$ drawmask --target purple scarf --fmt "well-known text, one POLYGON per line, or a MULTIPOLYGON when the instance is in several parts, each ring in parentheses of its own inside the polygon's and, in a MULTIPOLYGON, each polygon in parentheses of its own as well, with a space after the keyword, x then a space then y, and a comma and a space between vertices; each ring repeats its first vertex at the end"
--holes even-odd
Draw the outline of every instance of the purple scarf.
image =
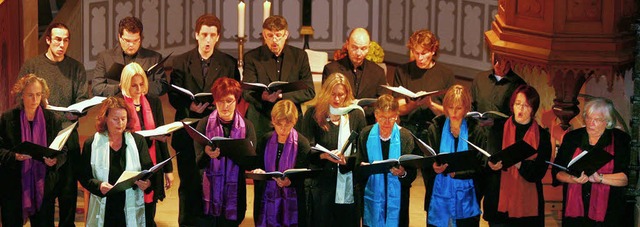
MULTIPOLYGON (((21 173, 22 197, 22 210, 23 222, 30 216, 34 215, 40 208, 43 200, 46 169, 45 163, 31 159, 27 159, 22 162, 21 173)), ((43 146, 47 147, 47 141, 46 124, 43 112, 42 107, 38 107, 35 112, 35 116, 33 120, 33 127, 32 129, 28 121, 24 110, 20 110, 21 136, 23 142, 28 141, 43 146)))
MULTIPOLYGON (((204 211, 205 215, 221 216, 224 210, 224 217, 229 220, 237 220, 237 212, 238 196, 246 196, 244 195, 237 195, 238 186, 239 166, 230 159, 222 156, 218 158, 211 159, 203 175, 203 189, 204 211)), ((209 116, 206 129, 206 135, 209 139, 215 136, 220 137, 224 137, 224 132, 218 115, 218 111, 214 110, 209 116)), ((246 128, 244 120, 237 111, 234 114, 234 119, 229 138, 242 139, 246 138, 246 128)))
MULTIPOLYGON (((257 218, 258 226, 298 226, 298 208, 296 191, 294 187, 287 187, 281 188, 277 186, 275 181, 269 179, 266 183, 266 188, 262 198, 261 213, 257 218)), ((298 150, 298 134, 296 130, 292 129, 284 145, 277 171, 275 162, 277 155, 278 142, 277 139, 278 135, 274 132, 265 149, 265 155, 264 159, 266 172, 278 171, 283 172, 288 169, 294 168, 296 162, 296 158, 298 150)))

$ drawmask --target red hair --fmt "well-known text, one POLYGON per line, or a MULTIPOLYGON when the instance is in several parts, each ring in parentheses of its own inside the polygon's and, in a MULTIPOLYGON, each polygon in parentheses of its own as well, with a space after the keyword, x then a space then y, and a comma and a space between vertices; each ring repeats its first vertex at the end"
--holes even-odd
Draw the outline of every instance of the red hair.
POLYGON ((221 77, 216 80, 212 86, 210 91, 215 101, 216 100, 220 100, 224 97, 230 94, 234 96, 237 102, 239 101, 242 90, 240 83, 236 80, 231 78, 225 77, 221 77))
POLYGON ((136 120, 134 117, 135 111, 130 107, 126 103, 123 98, 117 97, 112 96, 104 100, 101 105, 98 113, 96 119, 96 130, 101 133, 107 131, 107 123, 106 123, 110 110, 115 109, 125 109, 127 113, 127 125, 125 131, 129 131, 129 132, 133 131, 134 125, 136 120))

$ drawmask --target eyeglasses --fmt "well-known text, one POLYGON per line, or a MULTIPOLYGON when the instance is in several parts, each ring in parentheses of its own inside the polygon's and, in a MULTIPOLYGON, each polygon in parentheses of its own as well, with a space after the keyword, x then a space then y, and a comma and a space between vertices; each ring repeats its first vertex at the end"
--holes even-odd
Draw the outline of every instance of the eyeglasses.
POLYGON ((234 99, 227 99, 219 100, 215 101, 216 104, 221 105, 227 106, 232 104, 236 102, 236 101, 235 97, 234 99))
POLYGON ((602 124, 606 122, 606 120, 602 118, 596 118, 586 117, 585 120, 586 123, 591 123, 593 122, 595 124, 602 124))
POLYGON ((514 109, 523 108, 523 107, 527 109, 532 107, 526 103, 514 103, 514 109))
POLYGON ((141 39, 139 38, 134 40, 130 40, 120 37, 120 39, 121 41, 126 43, 132 45, 140 43, 141 39))
POLYGON ((397 118, 398 117, 378 117, 376 118, 378 122, 384 122, 391 123, 396 122, 397 118))
POLYGON ((281 32, 266 32, 264 33, 265 39, 270 40, 278 41, 285 37, 286 33, 287 32, 283 31, 281 32))

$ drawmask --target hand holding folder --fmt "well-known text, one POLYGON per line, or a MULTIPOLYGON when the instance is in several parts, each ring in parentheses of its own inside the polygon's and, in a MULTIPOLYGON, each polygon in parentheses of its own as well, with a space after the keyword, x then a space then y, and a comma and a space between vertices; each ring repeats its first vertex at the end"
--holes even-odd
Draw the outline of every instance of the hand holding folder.
POLYGON ((124 191, 130 188, 134 185, 136 181, 140 180, 144 181, 148 179, 155 173, 165 166, 165 165, 170 164, 172 159, 179 154, 179 152, 171 157, 159 163, 158 163, 148 170, 136 171, 131 171, 125 170, 118 179, 116 183, 106 194, 108 196, 120 192, 124 191))
POLYGON ((417 155, 411 154, 401 155, 398 159, 394 159, 378 160, 366 165, 361 165, 359 169, 360 174, 368 176, 374 174, 388 173, 392 167, 402 166, 409 167, 417 169, 423 167, 425 157, 417 155))
POLYGON ((580 177, 581 173, 584 172, 587 177, 591 175, 601 168, 607 163, 613 159, 613 155, 601 149, 589 151, 584 151, 575 157, 570 161, 566 167, 552 162, 546 161, 547 163, 568 173, 576 177, 580 177))
POLYGON ((412 134, 414 138, 415 143, 418 147, 424 154, 426 158, 423 165, 428 167, 435 163, 439 165, 449 164, 446 168, 443 173, 447 173, 460 171, 471 170, 476 168, 479 166, 479 162, 476 157, 475 152, 467 151, 461 151, 450 153, 436 153, 436 151, 414 135, 412 134))
POLYGON ((43 157, 52 158, 63 153, 62 151, 65 144, 73 130, 77 125, 78 123, 76 122, 63 129, 59 132, 54 140, 49 147, 45 147, 26 141, 25 141, 11 149, 12 152, 29 155, 33 158, 37 160, 43 160, 43 157))
POLYGON ((240 163, 247 157, 251 157, 256 156, 255 148, 253 143, 248 139, 236 139, 221 137, 215 137, 210 139, 189 125, 183 122, 183 125, 186 131, 193 140, 198 143, 204 146, 210 145, 212 149, 219 148, 221 155, 227 157, 231 159, 236 163, 240 163))

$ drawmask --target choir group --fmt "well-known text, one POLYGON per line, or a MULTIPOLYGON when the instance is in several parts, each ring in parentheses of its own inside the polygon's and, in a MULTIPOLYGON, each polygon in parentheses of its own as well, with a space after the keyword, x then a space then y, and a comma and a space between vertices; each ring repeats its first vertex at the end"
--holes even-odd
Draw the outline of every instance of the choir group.
POLYGON ((179 226, 237 226, 243 222, 247 208, 247 178, 254 178, 253 219, 256 226, 409 226, 410 188, 420 169, 426 191, 424 206, 427 226, 479 226, 481 216, 492 226, 545 226, 542 179, 552 162, 553 185, 563 187, 563 226, 620 226, 623 219, 629 160, 630 136, 615 127, 614 107, 610 101, 597 98, 587 102, 582 112, 585 127, 568 132, 556 152, 548 131, 534 120, 541 102, 538 92, 512 71, 509 63, 492 54, 493 70, 478 75, 470 88, 457 84, 452 72, 436 60, 439 42, 430 30, 414 31, 407 44, 412 60, 396 68, 393 81, 388 83, 382 68, 365 58, 371 41, 367 29, 354 28, 334 61, 324 67, 321 90, 316 95, 306 52, 286 43, 289 35, 287 21, 281 16, 269 16, 263 23, 264 44, 246 53, 241 78, 236 59, 215 48, 223 28, 215 15, 205 14, 198 18, 194 30, 197 47, 173 58, 170 80, 165 80, 161 54, 141 47, 143 26, 138 18, 128 17, 121 20, 118 29, 119 45, 100 54, 92 78, 92 96, 106 98, 99 104, 94 133, 81 142, 76 128, 68 136, 65 147, 53 155, 40 155, 15 149, 26 142, 47 148, 62 129, 87 113, 51 111, 50 106, 68 106, 89 98, 84 65, 65 54, 71 38, 70 30, 62 23, 51 23, 45 34, 48 51, 26 62, 11 92, 18 105, 0 116, 0 176, 5 184, 0 190, 2 226, 22 226, 28 220, 32 226, 54 226, 55 200, 59 205, 59 226, 74 226, 78 182, 91 193, 87 215, 86 226, 153 226, 157 203, 165 198, 165 190, 174 186, 173 165, 157 165, 171 158, 168 147, 169 133, 145 137, 135 132, 153 129, 166 124, 159 96, 166 94, 175 112, 175 122, 197 119, 191 132, 188 123, 170 135, 170 145, 175 150, 179 177, 179 226), (155 173, 137 179, 127 186, 120 186, 120 176, 154 168, 155 173), (289 87, 257 88, 249 83, 269 84, 276 81, 288 82, 289 87), (501 114, 505 117, 478 117, 470 115, 471 111, 501 114), (201 133, 210 142, 200 143, 194 139, 192 131, 201 133), (246 141, 235 148, 224 147, 230 141, 246 141), (301 104, 313 99, 315 103, 302 112, 301 104), (416 94, 390 91, 401 86, 416 94))

